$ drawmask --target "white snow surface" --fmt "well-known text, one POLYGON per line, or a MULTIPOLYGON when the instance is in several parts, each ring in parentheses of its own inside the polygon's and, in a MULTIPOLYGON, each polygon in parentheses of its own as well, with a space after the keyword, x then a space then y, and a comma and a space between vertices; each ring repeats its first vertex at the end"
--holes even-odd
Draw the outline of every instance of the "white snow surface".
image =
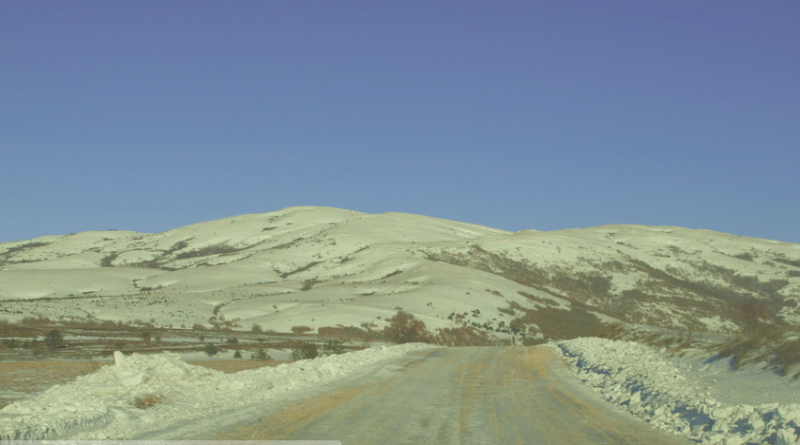
MULTIPOLYGON (((27 317, 130 322, 145 320, 162 327, 209 325, 212 316, 243 328, 256 324, 280 332, 289 332, 293 326, 326 327, 375 323, 378 330, 401 307, 423 321, 431 331, 462 326, 449 316, 477 312, 468 322, 482 325, 497 338, 511 340, 514 336, 498 323, 509 324, 509 305, 520 305, 526 312, 550 307, 571 311, 573 302, 580 302, 606 323, 623 321, 672 329, 732 333, 740 332, 735 305, 718 301, 717 293, 693 290, 714 287, 721 293, 750 296, 765 302, 782 300, 783 307, 775 308, 780 321, 800 326, 800 245, 676 227, 617 225, 547 232, 523 231, 514 233, 471 224, 400 213, 373 215, 325 207, 294 207, 268 213, 243 215, 191 225, 156 234, 114 231, 88 232, 0 244, 0 318, 18 322, 27 317), (601 286, 609 285, 608 299, 587 298, 573 293, 584 275, 594 277, 601 286), (605 318, 606 301, 616 307, 617 297, 625 308, 623 320, 605 318), (512 277, 521 273, 534 281, 547 276, 535 290, 512 277), (668 276, 701 286, 678 286, 668 276), (642 291, 647 298, 624 296, 627 291, 642 291)), ((552 335, 529 323, 536 336, 552 335)))
POLYGON ((203 367, 190 365, 180 359, 178 354, 167 353, 148 355, 115 353, 115 364, 81 377, 70 383, 53 387, 34 398, 17 402, 0 409, 0 441, 58 439, 92 440, 105 439, 117 440, 149 437, 164 432, 168 435, 187 425, 201 425, 209 431, 216 427, 223 428, 249 419, 255 421, 264 407, 278 402, 279 396, 288 392, 315 388, 391 358, 400 356, 414 350, 432 347, 427 344, 406 344, 394 346, 384 346, 270 367, 265 367, 229 374, 203 367), (136 408, 136 399, 159 397, 159 402, 148 408, 136 408))
POLYGON ((661 350, 636 343, 595 338, 581 338, 550 344, 567 359, 576 375, 588 386, 602 395, 605 399, 660 429, 686 436, 700 443, 729 445, 764 444, 790 445, 800 443, 800 385, 786 378, 779 377, 766 370, 749 370, 742 374, 738 371, 722 369, 722 363, 699 365, 699 360, 669 357, 661 350), (770 389, 783 395, 776 395, 772 403, 748 404, 755 400, 763 402, 765 394, 770 394, 770 389), (760 388, 756 391, 742 389, 747 387, 760 388), (747 375, 747 382, 743 381, 742 375, 747 375), (754 397, 754 391, 762 395, 754 397))

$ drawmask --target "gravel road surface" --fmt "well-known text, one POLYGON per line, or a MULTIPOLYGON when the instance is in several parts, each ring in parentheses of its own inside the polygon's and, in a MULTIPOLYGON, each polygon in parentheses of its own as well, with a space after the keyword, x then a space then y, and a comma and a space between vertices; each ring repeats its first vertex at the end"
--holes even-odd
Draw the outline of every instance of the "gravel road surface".
POLYGON ((428 349, 410 354, 366 375, 345 381, 326 392, 276 408, 258 422, 221 433, 216 439, 238 440, 291 439, 341 440, 344 445, 371 444, 592 444, 689 444, 693 442, 654 429, 610 405, 581 384, 569 371, 563 360, 547 347, 466 347, 428 349))

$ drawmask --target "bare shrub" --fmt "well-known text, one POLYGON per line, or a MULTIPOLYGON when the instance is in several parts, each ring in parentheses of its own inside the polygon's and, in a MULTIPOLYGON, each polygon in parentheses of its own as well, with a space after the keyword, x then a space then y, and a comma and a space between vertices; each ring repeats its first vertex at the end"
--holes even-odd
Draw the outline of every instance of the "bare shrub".
POLYGON ((498 307, 497 310, 502 313, 512 316, 517 315, 512 307, 505 308, 501 307, 498 307))
POLYGON ((397 343, 424 342, 432 342, 432 335, 427 329, 425 323, 415 318, 413 314, 400 310, 389 321, 389 326, 385 327, 383 332, 387 340, 397 343))
MULTIPOLYGON (((800 363, 800 339, 796 338, 792 340, 779 343, 774 349, 775 353, 774 357, 772 359, 772 364, 782 371, 783 375, 788 375, 790 369, 800 363)), ((797 379, 800 378, 800 371, 793 376, 797 379)))
POLYGON ((297 342, 292 350, 291 356, 292 360, 296 360, 311 359, 318 357, 319 353, 317 345, 313 343, 305 342, 297 342))
POLYGON ((267 361, 272 360, 272 357, 263 349, 259 349, 252 353, 250 358, 251 360, 262 361, 267 361))
POLYGON ((364 329, 353 326, 344 326, 340 325, 335 327, 320 327, 316 330, 320 336, 330 337, 334 337, 344 341, 370 341, 375 339, 379 336, 378 332, 371 330, 376 325, 368 323, 362 323, 362 325, 368 326, 370 329, 364 329))
POLYGON ((437 330, 437 335, 434 342, 447 346, 476 346, 491 345, 495 342, 489 338, 486 332, 478 330, 468 326, 454 328, 442 328, 437 330))
POLYGON ((296 334, 303 334, 314 330, 312 328, 308 326, 293 326, 290 330, 296 334))
POLYGON ((800 268, 800 259, 791 259, 787 258, 784 254, 781 254, 777 256, 772 258, 773 260, 784 264, 789 265, 800 268))
MULTIPOLYGON (((787 330, 782 328, 768 327, 751 334, 734 339, 719 346, 716 350, 718 358, 730 358, 732 367, 736 368, 755 363, 767 363, 768 367, 775 369, 783 374, 787 375, 800 364, 800 338, 797 331, 787 330)), ((797 372, 793 377, 800 378, 800 372, 797 372)))
POLYGON ((739 311, 743 324, 742 328, 746 334, 752 334, 760 330, 762 325, 762 321, 767 320, 770 316, 768 308, 766 303, 753 299, 749 299, 734 306, 739 311))
POLYGON ((49 331, 46 335, 43 340, 47 346, 51 348, 51 349, 55 349, 63 345, 63 338, 61 334, 58 330, 53 329, 49 331))
POLYGON ((537 326, 541 333, 555 339, 568 339, 586 336, 593 336, 604 327, 603 322, 590 312, 583 308, 573 306, 570 310, 547 307, 535 309, 528 309, 512 303, 513 307, 525 314, 511 321, 510 326, 520 332, 530 332, 529 324, 537 326))
POLYGON ((322 262, 316 261, 315 261, 291 271, 284 273, 283 273, 279 276, 283 279, 285 279, 292 275, 302 272, 306 271, 317 265, 321 263, 322 262))
POLYGON ((346 349, 342 341, 332 340, 328 340, 323 347, 323 352, 322 350, 323 355, 332 355, 345 353, 346 349))
POLYGON ((241 248, 230 246, 224 243, 208 246, 194 250, 179 253, 174 257, 179 260, 213 255, 223 255, 235 253, 246 249, 248 247, 241 247, 241 248))

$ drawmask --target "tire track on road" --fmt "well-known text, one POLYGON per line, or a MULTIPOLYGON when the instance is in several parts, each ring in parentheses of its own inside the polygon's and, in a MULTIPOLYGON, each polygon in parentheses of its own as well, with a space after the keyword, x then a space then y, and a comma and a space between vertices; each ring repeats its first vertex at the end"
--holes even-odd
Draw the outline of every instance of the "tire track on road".
POLYGON ((359 445, 389 443, 395 445, 428 443, 451 444, 628 444, 674 445, 692 443, 685 439, 675 437, 654 429, 610 405, 581 385, 568 370, 563 360, 546 347, 464 347, 432 349, 414 353, 393 361, 383 369, 359 381, 351 381, 318 397, 290 404, 265 417, 262 421, 220 435, 217 439, 274 439, 340 440, 347 445, 359 445))

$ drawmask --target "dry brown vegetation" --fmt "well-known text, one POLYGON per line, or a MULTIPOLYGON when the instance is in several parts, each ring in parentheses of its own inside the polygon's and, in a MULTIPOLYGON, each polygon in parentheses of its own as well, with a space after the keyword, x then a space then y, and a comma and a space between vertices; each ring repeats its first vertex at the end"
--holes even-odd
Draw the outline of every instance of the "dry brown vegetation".
POLYGON ((383 341, 395 343, 421 342, 449 346, 467 346, 494 345, 499 343, 486 332, 467 325, 462 321, 463 325, 451 328, 441 328, 432 333, 423 321, 418 319, 412 314, 403 310, 399 310, 392 318, 388 319, 389 325, 381 330, 375 329, 375 325, 371 323, 363 323, 362 328, 351 326, 321 327, 317 330, 322 337, 333 337, 341 341, 367 344, 374 341, 383 341))
POLYGON ((307 333, 313 331, 313 328, 312 328, 308 326, 293 326, 290 330, 296 334, 302 334, 307 333))
POLYGON ((160 403, 164 400, 164 397, 159 395, 150 395, 146 396, 137 397, 134 401, 134 406, 139 409, 148 409, 153 407, 160 403))
POLYGON ((573 307, 569 310, 549 307, 545 307, 534 310, 518 307, 517 309, 525 314, 511 321, 511 327, 517 327, 521 330, 528 329, 528 325, 536 325, 543 334, 553 339, 568 339, 586 336, 595 336, 605 325, 595 316, 586 310, 578 307, 573 307))
POLYGON ((723 336, 728 340, 721 339, 713 340, 693 332, 685 332, 674 330, 650 331, 645 330, 641 331, 619 324, 610 324, 597 332, 597 337, 632 341, 660 348, 665 348, 673 354, 682 354, 688 349, 698 349, 705 350, 716 360, 729 359, 732 367, 737 369, 747 365, 756 364, 773 370, 782 375, 800 379, 800 331, 778 327, 761 325, 758 330, 735 336, 723 336))
MULTIPOLYGON (((459 249, 430 251, 425 254, 426 259, 474 269, 493 274, 527 287, 544 291, 624 321, 666 327, 685 326, 691 329, 701 329, 705 327, 698 318, 719 316, 745 326, 753 321, 753 316, 743 316, 742 307, 755 302, 761 307, 751 309, 764 310, 754 317, 773 325, 777 320, 776 314, 784 307, 797 307, 794 299, 785 297, 780 293, 790 282, 786 279, 771 278, 766 280, 755 275, 744 275, 740 271, 702 260, 682 259, 683 267, 657 267, 640 259, 623 254, 613 261, 580 258, 573 264, 539 264, 523 259, 510 258, 501 253, 491 252, 473 245, 469 250, 459 249), (615 291, 612 285, 612 275, 619 273, 639 275, 635 289, 615 291), (672 310, 666 312, 654 311, 641 302, 657 303, 672 310)), ((800 276, 799 271, 789 271, 788 276, 800 276)), ((672 254, 687 256, 687 252, 680 251, 672 254)), ((753 255, 739 255, 745 261, 753 255)))
MULTIPOLYGON (((0 386, 3 390, 18 394, 26 394, 44 391, 53 385, 67 383, 82 375, 93 372, 100 367, 102 363, 90 361, 20 361, 6 362, 0 361, 0 386)), ((16 399, 0 397, 0 408, 16 400, 16 399)))
MULTIPOLYGON (((0 360, 30 361, 35 360, 101 360, 110 358, 114 351, 120 351, 126 354, 137 353, 175 352, 182 353, 203 352, 211 343, 219 354, 241 358, 268 349, 286 350, 292 347, 295 336, 287 333, 239 331, 233 336, 226 330, 205 330, 199 331, 185 329, 155 328, 149 323, 138 322, 130 323, 100 322, 83 323, 78 320, 61 320, 57 322, 44 318, 27 318, 17 324, 0 319, 0 360)), ((270 358, 265 354, 265 360, 270 358)))
POLYGON ((800 332, 774 328, 775 329, 764 329, 757 333, 736 338, 719 346, 716 351, 720 358, 730 358, 732 366, 738 368, 748 364, 763 363, 784 375, 792 375, 795 379, 800 378, 800 332))

